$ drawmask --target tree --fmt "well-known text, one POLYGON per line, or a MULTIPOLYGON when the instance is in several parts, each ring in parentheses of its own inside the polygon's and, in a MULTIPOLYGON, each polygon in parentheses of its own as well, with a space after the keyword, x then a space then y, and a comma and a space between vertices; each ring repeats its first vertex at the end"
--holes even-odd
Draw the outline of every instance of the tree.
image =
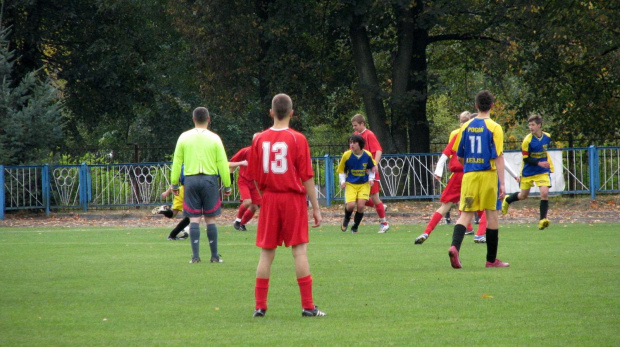
POLYGON ((14 52, 9 50, 7 37, 11 34, 8 29, 0 28, 0 163, 7 165, 19 165, 36 163, 46 158, 62 144, 64 123, 63 106, 59 99, 59 92, 50 79, 46 78, 42 79, 38 77, 39 70, 29 72, 19 81, 13 81, 11 77, 16 58, 14 52))
MULTIPOLYGON (((16 0, 5 3, 5 23, 15 28, 9 48, 18 57, 11 72, 12 84, 22 81, 32 70, 51 79, 61 90, 68 117, 64 147, 82 148, 86 146, 117 148, 138 142, 139 146, 163 145, 170 148, 181 131, 191 127, 191 110, 198 105, 207 105, 213 116, 212 128, 228 143, 246 146, 254 132, 269 125, 268 111, 273 94, 284 91, 294 98, 296 115, 293 126, 312 135, 313 129, 324 135, 325 126, 334 132, 333 141, 350 132, 350 117, 363 109, 387 152, 428 152, 433 135, 441 136, 439 122, 466 109, 473 110, 473 96, 478 89, 490 89, 498 96, 497 119, 509 129, 517 129, 529 112, 540 112, 556 134, 581 134, 591 140, 608 138, 603 134, 618 132, 618 14, 618 4, 608 1, 549 1, 503 0, 492 2, 481 0, 448 1, 412 0, 312 1, 258 0, 124 1, 67 0, 62 3, 31 0, 16 0)), ((147 159, 160 161, 165 156, 159 154, 147 159)))
POLYGON ((194 49, 193 57, 199 66, 201 89, 204 98, 208 99, 214 113, 228 125, 228 133, 222 132, 226 137, 239 138, 245 143, 249 142, 252 133, 272 124, 268 112, 273 95, 280 92, 289 93, 293 99, 297 117, 293 117, 293 127, 307 132, 311 127, 323 124, 350 129, 351 110, 359 108, 359 101, 350 90, 355 78, 354 71, 350 69, 350 53, 345 50, 341 39, 332 35, 328 24, 331 2, 259 0, 253 2, 216 0, 177 3, 175 15, 179 20, 179 28, 191 41, 194 49))
MULTIPOLYGON (((7 4, 5 22, 20 27, 11 43, 18 55, 23 54, 13 75, 21 79, 25 72, 33 68, 40 69, 61 85, 66 107, 71 110, 66 147, 104 147, 123 148, 129 143, 140 143, 144 146, 159 144, 173 145, 180 132, 192 126, 190 110, 201 103, 195 78, 196 70, 188 52, 191 48, 176 31, 169 9, 170 0, 143 1, 135 0, 111 2, 67 0, 60 6, 56 2, 16 0, 7 4)), ((164 156, 160 155, 149 160, 162 160, 164 156)))
POLYGON ((490 34, 492 29, 500 25, 506 9, 502 6, 485 2, 484 6, 478 1, 372 1, 356 1, 342 0, 338 10, 334 12, 335 30, 347 30, 359 79, 359 86, 369 120, 388 152, 429 152, 430 132, 427 114, 427 107, 429 79, 428 50, 430 46, 442 42, 477 40, 499 41, 490 34), (378 62, 376 58, 382 56, 381 52, 387 52, 388 59, 378 62), (378 63, 386 64, 382 68, 378 63))
MULTIPOLYGON (((194 83, 195 67, 188 58, 190 48, 174 29, 173 18, 168 14, 168 0, 146 2, 137 0, 118 2, 89 2, 77 5, 74 9, 77 16, 63 33, 60 45, 63 51, 53 54, 59 78, 66 81, 65 90, 68 106, 73 110, 75 122, 81 126, 79 134, 90 145, 99 145, 103 139, 119 147, 127 143, 158 144, 173 144, 180 133, 191 126, 191 111, 200 103, 196 84, 194 83)), ((164 158, 152 158, 159 161, 164 158)))
POLYGON ((534 3, 530 1, 510 0, 493 2, 481 1, 382 1, 378 0, 356 1, 342 0, 334 14, 335 29, 348 34, 366 110, 373 127, 390 151, 428 152, 430 139, 426 106, 433 81, 430 72, 439 71, 436 66, 438 46, 453 46, 463 51, 450 50, 450 61, 444 64, 460 69, 467 63, 472 69, 474 79, 482 78, 481 88, 493 88, 503 95, 508 126, 532 112, 544 113, 557 132, 569 136, 579 133, 592 140, 617 136, 620 122, 618 97, 619 91, 619 4, 612 1, 549 1, 534 3), (596 113, 595 121, 585 114, 596 113))
POLYGON ((488 69, 504 68, 517 76, 534 91, 529 107, 534 112, 542 113, 545 118, 553 120, 552 133, 558 138, 568 139, 571 147, 576 139, 585 139, 592 144, 602 144, 607 140, 620 137, 620 20, 620 2, 600 0, 596 1, 548 1, 538 4, 530 4, 525 1, 507 33, 510 51, 505 53, 510 59, 502 66, 489 64, 488 69))

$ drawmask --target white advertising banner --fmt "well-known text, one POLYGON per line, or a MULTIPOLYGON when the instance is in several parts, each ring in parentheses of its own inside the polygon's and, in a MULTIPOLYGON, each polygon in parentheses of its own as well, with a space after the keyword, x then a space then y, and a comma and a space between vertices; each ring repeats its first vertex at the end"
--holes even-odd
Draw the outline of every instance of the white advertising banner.
MULTIPOLYGON (((549 153, 554 166, 554 171, 551 175, 551 181, 552 187, 550 188, 550 192, 562 192, 565 188, 565 183, 563 173, 562 150, 550 150, 549 153)), ((509 152, 504 154, 505 160, 515 172, 519 175, 521 172, 523 161, 521 152, 509 152)), ((505 179, 506 193, 508 194, 520 191, 519 183, 505 170, 505 179)), ((539 188, 535 186, 531 188, 530 193, 539 193, 539 188)))

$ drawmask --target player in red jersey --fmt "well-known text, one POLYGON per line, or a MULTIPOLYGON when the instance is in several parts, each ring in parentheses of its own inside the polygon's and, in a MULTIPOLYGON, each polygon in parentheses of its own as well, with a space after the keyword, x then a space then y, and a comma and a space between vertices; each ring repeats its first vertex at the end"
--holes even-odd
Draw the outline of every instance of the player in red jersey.
MULTIPOLYGON (((230 162, 239 163, 239 169, 237 182, 242 202, 238 210, 237 216, 233 226, 236 230, 243 231, 247 231, 245 225, 250 221, 261 204, 262 199, 258 190, 254 182, 248 174, 247 163, 247 159, 251 146, 247 146, 239 150, 230 160, 230 162)), ((235 171, 231 166, 231 174, 235 171)), ((257 132, 254 136, 255 138, 258 134, 257 132)))
POLYGON ((378 168, 382 153, 382 148, 375 134, 370 130, 366 128, 365 116, 357 114, 351 118, 351 121, 355 136, 360 134, 366 143, 365 150, 369 151, 377 164, 373 170, 375 173, 375 184, 371 187, 370 198, 366 204, 368 206, 374 206, 380 219, 380 228, 378 233, 386 233, 389 229, 389 223, 387 222, 385 210, 386 210, 386 205, 382 203, 379 197, 380 184, 378 184, 380 177, 378 168))
POLYGON ((314 227, 321 225, 322 218, 315 190, 309 145, 304 135, 288 127, 294 112, 291 98, 285 94, 277 94, 272 100, 270 115, 274 120, 273 126, 256 136, 253 141, 248 158, 248 166, 250 177, 255 180, 262 195, 262 205, 258 223, 256 245, 262 249, 257 268, 255 290, 255 308, 254 317, 264 317, 267 309, 267 300, 271 267, 278 245, 291 246, 295 265, 295 270, 301 296, 302 317, 326 316, 314 304, 312 296, 312 282, 307 255, 308 232, 307 195, 313 207, 314 227))

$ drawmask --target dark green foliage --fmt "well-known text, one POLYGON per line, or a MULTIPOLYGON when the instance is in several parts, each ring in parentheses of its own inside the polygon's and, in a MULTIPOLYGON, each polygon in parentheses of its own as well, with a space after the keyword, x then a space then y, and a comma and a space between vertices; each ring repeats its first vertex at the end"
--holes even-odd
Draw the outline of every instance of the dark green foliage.
POLYGON ((19 81, 14 81, 11 76, 14 65, 17 58, 13 52, 9 50, 7 38, 10 34, 9 29, 0 29, 0 164, 9 165, 31 164, 42 161, 62 143, 64 125, 63 108, 58 90, 49 78, 39 78, 40 70, 27 72, 19 81))
MULTIPOLYGON (((494 113, 512 141, 520 141, 525 117, 534 111, 543 114, 547 128, 557 139, 567 137, 602 144, 620 133, 619 70, 618 2, 602 0, 585 2, 501 0, 425 1, 375 0, 353 1, 216 0, 212 1, 132 0, 118 1, 68 0, 61 2, 17 0, 3 3, 2 26, 14 28, 8 49, 18 57, 10 73, 12 84, 33 80, 28 74, 36 70, 42 80, 50 79, 61 91, 68 115, 62 143, 54 143, 65 152, 95 148, 102 153, 117 153, 133 148, 160 147, 156 150, 141 152, 140 161, 166 161, 165 152, 171 152, 180 133, 192 127, 191 112, 197 106, 207 106, 213 115, 211 129, 220 134, 230 153, 249 144, 253 133, 271 125, 268 113, 272 95, 282 92, 292 95, 296 112, 291 126, 307 134, 314 143, 339 146, 351 129, 349 120, 354 113, 364 113, 386 152, 428 152, 441 143, 459 111, 473 110, 473 96, 479 89, 491 89, 500 101, 494 113), (334 136, 322 137, 321 126, 331 130, 334 136)), ((2 153, 21 151, 3 146, 2 153)))
POLYGON ((328 21, 330 5, 313 1, 240 1, 198 1, 187 3, 178 3, 172 6, 178 19, 179 28, 196 49, 191 53, 199 68, 198 78, 201 84, 201 92, 215 116, 212 128, 225 139, 238 138, 243 143, 249 143, 252 134, 272 125, 268 113, 273 95, 283 92, 291 95, 296 113, 291 126, 305 132, 315 125, 326 124, 349 128, 348 120, 352 115, 350 110, 359 108, 359 101, 352 95, 350 86, 355 78, 350 66, 350 59, 346 44, 332 34, 328 21))
MULTIPOLYGON (((191 48, 176 31, 174 25, 175 18, 170 15, 167 0, 150 1, 131 0, 122 2, 68 1, 59 6, 48 2, 16 1, 6 7, 5 22, 20 25, 19 35, 11 43, 18 51, 35 58, 20 61, 18 75, 25 69, 26 63, 32 60, 37 67, 44 66, 49 74, 62 84, 66 105, 71 111, 71 121, 65 148, 81 148, 85 146, 107 148, 123 147, 128 143, 139 143, 143 146, 167 144, 173 145, 180 132, 192 127, 191 110, 203 102, 198 99, 198 86, 195 79, 195 65, 191 62, 188 52, 191 48)), ((165 158, 142 158, 148 160, 161 160, 165 158)))
POLYGON ((550 1, 543 4, 523 6, 508 37, 514 49, 515 63, 512 70, 523 77, 523 83, 532 86, 535 92, 531 108, 554 120, 553 132, 558 136, 571 139, 585 138, 602 145, 606 139, 620 136, 620 36, 618 30, 620 23, 620 2, 600 0, 586 2, 576 1, 550 1))

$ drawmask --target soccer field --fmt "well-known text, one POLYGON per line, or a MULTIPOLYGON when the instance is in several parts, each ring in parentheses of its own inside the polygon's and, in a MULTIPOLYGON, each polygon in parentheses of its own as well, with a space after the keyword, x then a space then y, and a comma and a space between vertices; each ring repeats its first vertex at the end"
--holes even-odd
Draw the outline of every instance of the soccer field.
MULTIPOLYGON (((262 319, 253 318, 255 270, 260 250, 254 246, 255 227, 246 233, 233 230, 231 226, 219 226, 219 248, 225 263, 188 264, 191 254, 189 241, 167 241, 168 228, 0 228, 0 346, 148 346, 315 345, 338 346, 363 345, 490 345, 620 346, 620 224, 553 224, 548 230, 540 231, 533 225, 501 225, 498 257, 512 265, 508 268, 484 268, 486 245, 474 244, 471 235, 466 237, 460 252, 463 269, 453 270, 447 257, 453 228, 441 224, 423 245, 412 244, 422 230, 422 226, 394 225, 387 234, 377 234, 374 226, 362 226, 358 235, 340 232, 336 225, 312 229, 309 256, 314 283, 314 301, 328 317, 303 319, 290 249, 280 248, 273 264, 267 316, 262 319)), ((208 259, 206 236, 203 230, 202 259, 208 259)))

